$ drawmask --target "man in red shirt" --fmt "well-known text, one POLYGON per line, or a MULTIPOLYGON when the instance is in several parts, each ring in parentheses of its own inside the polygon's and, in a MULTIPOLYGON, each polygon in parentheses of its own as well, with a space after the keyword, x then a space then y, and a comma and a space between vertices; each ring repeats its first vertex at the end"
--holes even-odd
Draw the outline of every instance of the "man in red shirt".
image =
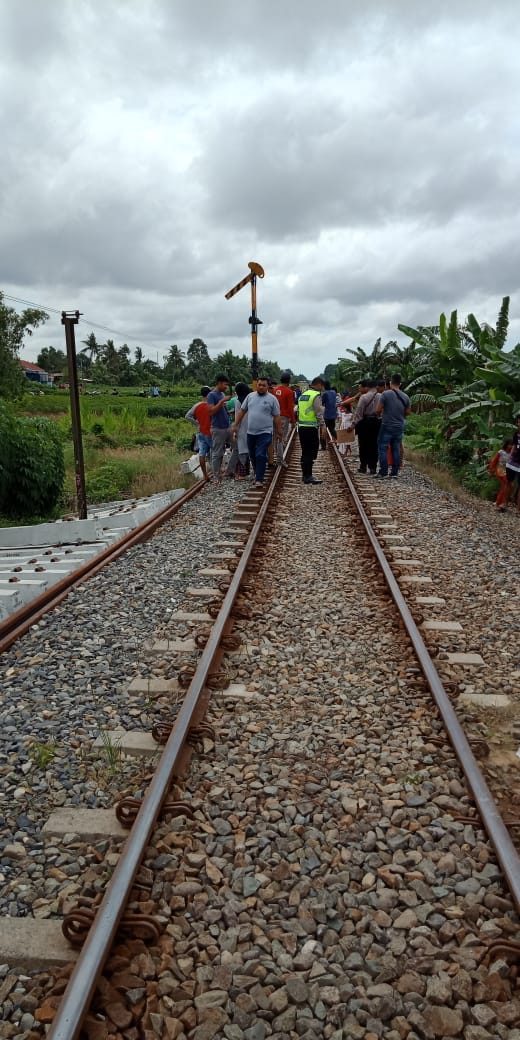
POLYGON ((291 377, 290 372, 283 372, 280 377, 280 384, 274 387, 271 391, 278 401, 280 408, 280 412, 282 432, 282 437, 276 440, 276 445, 277 465, 288 465, 283 460, 283 451, 288 438, 290 429, 295 426, 295 396, 289 385, 291 377))
POLYGON ((202 400, 193 406, 185 415, 185 419, 198 427, 198 433, 197 437, 198 443, 199 461, 205 479, 208 478, 207 464, 206 460, 210 456, 211 450, 211 416, 209 410, 209 406, 206 399, 211 390, 207 385, 201 388, 201 394, 202 400))

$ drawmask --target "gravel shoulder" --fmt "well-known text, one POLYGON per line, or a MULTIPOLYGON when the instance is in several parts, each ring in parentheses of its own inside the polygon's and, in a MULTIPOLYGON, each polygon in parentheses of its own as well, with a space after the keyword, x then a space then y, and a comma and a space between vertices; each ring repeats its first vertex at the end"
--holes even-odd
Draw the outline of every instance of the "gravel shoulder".
MULTIPOLYGON (((251 700, 234 701, 223 693, 213 696, 209 719, 216 728, 216 747, 195 760, 183 792, 195 809, 194 821, 161 820, 142 869, 147 894, 136 893, 136 905, 149 900, 168 923, 159 947, 146 948, 137 941, 120 943, 98 1006, 113 1033, 135 1038, 170 1037, 174 1040, 265 1040, 267 1036, 413 1040, 459 1035, 466 1040, 519 1040, 520 1004, 508 963, 498 955, 482 963, 488 942, 505 936, 520 938, 520 925, 483 832, 454 818, 472 804, 451 749, 438 747, 429 738, 442 732, 375 566, 364 558, 364 537, 336 503, 342 494, 328 459, 319 457, 325 485, 283 490, 277 511, 276 542, 260 546, 249 605, 255 616, 236 623, 243 645, 228 657, 233 674, 251 690, 251 700)), ((175 657, 154 664, 142 648, 147 639, 174 632, 164 613, 175 608, 220 534, 213 525, 216 510, 220 530, 240 489, 208 490, 168 527, 175 534, 174 553, 167 532, 120 560, 97 579, 96 616, 85 586, 9 654, 2 710, 2 773, 0 788, 7 810, 3 843, 33 841, 47 810, 55 804, 111 804, 110 785, 77 771, 70 750, 42 777, 27 752, 31 740, 46 741, 64 718, 82 742, 98 733, 100 711, 111 726, 141 727, 151 713, 137 697, 132 704, 123 690, 134 674, 175 673, 175 657)), ((455 583, 450 609, 464 592, 464 529, 484 541, 487 521, 474 518, 418 474, 405 470, 402 479, 378 491, 407 529, 407 544, 428 553, 430 573, 445 591, 455 583)), ((22 893, 23 866, 1 858, 3 913, 31 913, 22 893)), ((38 1027, 14 990, 4 1022, 13 1038, 38 1027)), ((492 545, 478 554, 479 575, 513 577, 492 564, 492 545)), ((493 593, 508 615, 501 580, 493 593)), ((485 611, 485 629, 495 633, 493 611, 485 611)), ((43 846, 36 884, 46 867, 43 846)))

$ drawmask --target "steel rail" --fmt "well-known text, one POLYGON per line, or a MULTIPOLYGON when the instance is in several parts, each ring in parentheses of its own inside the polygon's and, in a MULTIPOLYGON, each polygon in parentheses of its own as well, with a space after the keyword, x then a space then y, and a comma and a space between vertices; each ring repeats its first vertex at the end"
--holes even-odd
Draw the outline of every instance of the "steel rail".
POLYGON ((491 792, 476 760, 430 655, 377 537, 352 479, 337 449, 334 444, 335 459, 343 475, 390 591, 412 644, 419 664, 427 682, 445 726, 449 739, 461 766, 472 794, 482 823, 494 848, 516 907, 520 913, 520 859, 491 792))
POLYGON ((93 559, 82 565, 0 623, 0 654, 8 649, 49 611, 53 609, 65 599, 71 589, 93 577, 107 565, 136 545, 148 539, 158 527, 167 522, 193 497, 199 493, 207 482, 200 480, 175 501, 125 535, 116 543, 106 548, 93 559))
MULTIPOLYGON (((258 513, 207 642, 152 780, 147 790, 137 817, 124 847, 61 1001, 47 1040, 73 1040, 77 1037, 112 945, 131 889, 156 821, 174 776, 177 764, 181 758, 199 702, 203 695, 207 678, 215 658, 263 522, 277 488, 282 470, 280 466, 276 471, 258 513)), ((285 452, 289 452, 294 435, 293 430, 285 452)))

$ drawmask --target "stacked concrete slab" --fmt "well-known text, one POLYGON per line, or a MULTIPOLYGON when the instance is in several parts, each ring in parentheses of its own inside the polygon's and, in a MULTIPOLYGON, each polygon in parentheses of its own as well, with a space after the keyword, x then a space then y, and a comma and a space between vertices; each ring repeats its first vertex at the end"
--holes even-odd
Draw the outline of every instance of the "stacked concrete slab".
POLYGON ((36 597, 105 550, 119 541, 130 531, 136 528, 174 502, 183 494, 183 489, 175 489, 138 500, 121 502, 93 509, 86 520, 64 519, 38 525, 0 529, 0 622, 36 597))

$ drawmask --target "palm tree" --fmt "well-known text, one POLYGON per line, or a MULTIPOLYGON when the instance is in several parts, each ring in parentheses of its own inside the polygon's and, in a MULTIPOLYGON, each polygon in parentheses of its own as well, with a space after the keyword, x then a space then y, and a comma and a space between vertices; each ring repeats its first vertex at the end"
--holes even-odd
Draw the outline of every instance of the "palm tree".
POLYGON ((89 358, 90 365, 99 357, 101 348, 97 342, 95 334, 91 332, 86 339, 80 342, 85 344, 85 348, 78 353, 89 358))
POLYGON ((176 345, 172 345, 164 359, 164 378, 172 382, 177 382, 183 374, 185 369, 185 353, 176 345))

